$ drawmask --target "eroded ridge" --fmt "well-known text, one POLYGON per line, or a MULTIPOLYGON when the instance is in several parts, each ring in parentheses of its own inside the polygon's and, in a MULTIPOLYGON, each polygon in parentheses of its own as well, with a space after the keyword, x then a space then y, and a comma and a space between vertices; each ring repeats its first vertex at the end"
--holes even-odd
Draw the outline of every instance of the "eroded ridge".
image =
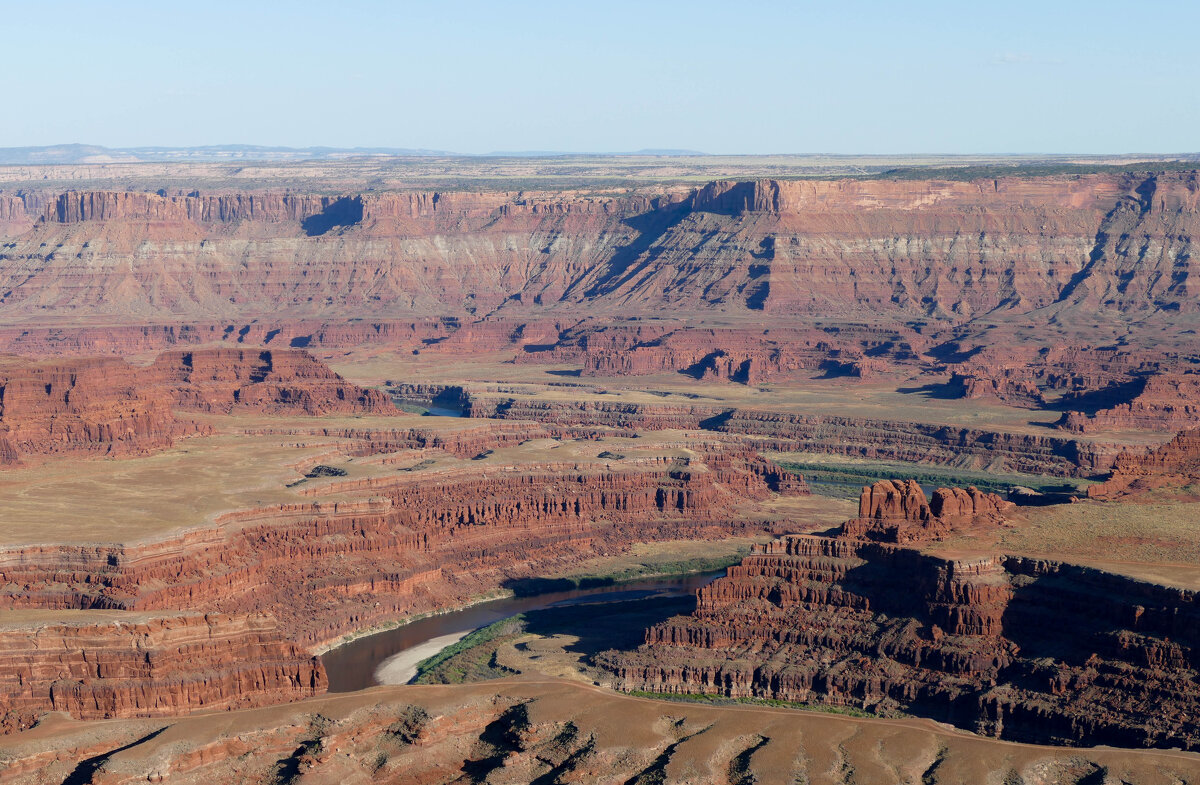
POLYGON ((1051 748, 1002 743, 913 720, 878 721, 766 708, 696 706, 637 699, 565 681, 519 682, 508 680, 478 686, 380 688, 367 693, 326 696, 295 705, 227 714, 99 725, 59 724, 53 747, 17 737, 0 738, 0 759, 6 764, 5 781, 20 785, 60 782, 128 783, 163 780, 188 785, 215 782, 275 783, 305 780, 388 783, 437 782, 581 783, 678 782, 718 785, 789 781, 844 785, 885 785, 912 782, 946 785, 991 781, 1083 785, 1107 780, 1162 785, 1197 782, 1195 756, 1161 751, 1051 748))

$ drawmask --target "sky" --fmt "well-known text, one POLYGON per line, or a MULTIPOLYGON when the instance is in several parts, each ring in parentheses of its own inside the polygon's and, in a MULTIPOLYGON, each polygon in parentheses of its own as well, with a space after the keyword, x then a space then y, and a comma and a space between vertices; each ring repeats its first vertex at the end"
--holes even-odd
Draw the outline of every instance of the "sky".
POLYGON ((1200 152, 1200 3, 1195 0, 882 2, 659 1, 545 2, 447 0, 422 2, 347 0, 268 2, 70 2, 1 0, 0 147, 80 142, 114 147, 228 144, 423 148, 468 153, 527 150, 605 152, 658 148, 691 149, 717 154, 827 153, 902 154, 1200 152))

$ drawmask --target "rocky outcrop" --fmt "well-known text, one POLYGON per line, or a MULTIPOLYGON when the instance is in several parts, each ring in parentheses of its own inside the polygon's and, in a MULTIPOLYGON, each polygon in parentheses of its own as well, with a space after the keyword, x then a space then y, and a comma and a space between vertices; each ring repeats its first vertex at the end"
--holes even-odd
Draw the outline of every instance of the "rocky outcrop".
POLYGON ((170 400, 142 387, 138 370, 115 358, 91 358, 43 364, 9 363, 0 366, 0 438, 8 447, 0 451, 0 465, 17 463, 21 456, 60 454, 126 455, 143 453, 167 447, 181 436, 205 432, 206 426, 175 417, 170 410, 170 400))
POLYGON ((1200 748, 1200 692, 1195 689, 1200 612, 1194 592, 1157 586, 1087 568, 1017 557, 940 558, 899 546, 851 539, 792 536, 762 547, 700 592, 696 613, 651 627, 639 651, 604 655, 618 685, 626 689, 760 698, 855 707, 886 715, 900 710, 932 717, 987 735, 1039 743, 1200 748))
POLYGON ((979 524, 994 524, 1002 521, 1005 514, 1016 506, 993 493, 983 493, 973 486, 966 488, 937 488, 928 502, 922 488, 915 480, 901 481, 884 480, 863 488, 860 496, 858 517, 847 521, 840 530, 844 536, 873 539, 889 542, 904 543, 939 540, 960 529, 979 524))
POLYGON ((218 344, 235 347, 256 346, 273 349, 302 348, 345 348, 380 343, 402 350, 427 349, 438 345, 460 328, 456 319, 429 318, 416 320, 392 320, 341 322, 310 320, 251 321, 246 323, 214 322, 188 324, 80 326, 0 328, 0 352, 32 357, 96 355, 129 355, 185 347, 209 346, 218 344))
POLYGON ((1112 471, 1106 480, 1088 488, 1088 496, 1093 499, 1110 500, 1136 495, 1159 488, 1180 488, 1200 479, 1200 428, 1181 432, 1167 443, 1148 451, 1129 450, 1119 455, 1114 463, 1112 471))
POLYGON ((907 366, 915 367, 920 356, 916 347, 925 345, 917 334, 906 331, 848 324, 838 331, 776 327, 770 329, 716 328, 661 324, 607 325, 586 322, 561 332, 549 343, 527 346, 516 358, 517 363, 580 362, 582 376, 622 376, 677 372, 702 380, 722 380, 751 385, 803 375, 843 376, 861 378, 907 366))
POLYGON ((1006 368, 995 371, 962 371, 954 373, 947 386, 965 400, 996 400, 1012 405, 1018 405, 1034 409, 1042 407, 1046 402, 1044 391, 1037 383, 1034 371, 1027 366, 1022 365, 1015 368, 1006 368))
POLYGON ((143 376, 168 388, 172 405, 186 410, 216 413, 231 413, 235 411, 253 411, 271 414, 301 413, 314 416, 342 413, 391 413, 396 410, 388 397, 378 390, 365 389, 349 383, 303 350, 211 349, 196 351, 171 352, 160 355, 143 376))
POLYGON ((88 358, 39 363, 11 360, 0 363, 0 465, 17 463, 21 457, 60 454, 93 455, 132 455, 165 448, 182 436, 205 433, 210 427, 176 415, 175 410, 224 413, 249 411, 279 414, 388 413, 396 411, 385 394, 350 384, 302 350, 242 350, 208 349, 162 354, 147 368, 134 367, 116 358, 88 358))
POLYGON ((27 621, 7 619, 0 627, 0 648, 5 666, 0 670, 0 727, 6 732, 28 728, 46 711, 61 711, 82 719, 172 716, 194 710, 233 709, 297 700, 323 692, 327 683, 321 662, 281 635, 274 618, 265 615, 187 614, 164 616, 70 613, 27 621))
POLYGON ((930 504, 931 513, 934 517, 952 524, 964 523, 969 524, 982 520, 995 520, 1015 508, 1014 504, 993 493, 982 492, 973 486, 965 488, 939 488, 934 491, 930 504))
POLYGON ((989 343, 953 342, 935 349, 952 375, 945 392, 968 399, 997 400, 1006 404, 1035 409, 1050 407, 1065 412, 1062 423, 1125 403, 1142 391, 1147 379, 1161 374, 1174 375, 1193 364, 1195 358, 1191 347, 1185 341, 1173 349, 1170 341, 1153 341, 1135 351, 1121 344, 1097 345, 1088 341, 1065 340, 1052 346, 1042 346, 1013 335, 989 343))
POLYGON ((0 239, 18 236, 33 226, 33 217, 28 212, 25 201, 20 195, 11 194, 0 191, 0 239))

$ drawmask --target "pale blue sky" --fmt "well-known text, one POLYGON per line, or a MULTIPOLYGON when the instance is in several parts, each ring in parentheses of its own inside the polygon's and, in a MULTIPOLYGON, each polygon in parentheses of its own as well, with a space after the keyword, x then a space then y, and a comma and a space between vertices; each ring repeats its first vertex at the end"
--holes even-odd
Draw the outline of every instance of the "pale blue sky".
POLYGON ((313 2, 15 2, 0 0, 1 147, 80 142, 113 146, 247 144, 415 147, 477 153, 498 150, 618 151, 645 148, 689 148, 714 153, 794 153, 1181 152, 1200 151, 1200 1, 1053 2, 703 2, 371 2, 364 0, 313 2))

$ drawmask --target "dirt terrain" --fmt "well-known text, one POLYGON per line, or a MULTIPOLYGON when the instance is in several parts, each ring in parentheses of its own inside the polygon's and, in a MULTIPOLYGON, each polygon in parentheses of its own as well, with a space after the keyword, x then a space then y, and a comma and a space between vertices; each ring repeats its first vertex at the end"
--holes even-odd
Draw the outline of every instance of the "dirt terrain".
POLYGON ((986 783, 1138 782, 1153 785, 1195 781, 1196 756, 1178 752, 1104 749, 1067 749, 989 741, 924 720, 871 720, 758 706, 714 707, 669 703, 622 695, 568 681, 542 678, 461 686, 384 687, 281 706, 228 713, 195 715, 171 721, 78 722, 55 716, 37 730, 0 740, 0 752, 8 764, 0 778, 5 783, 61 782, 73 777, 111 783, 157 781, 200 783, 220 781, 269 782, 284 777, 315 783, 397 783, 470 781, 512 783, 570 781, 604 783, 651 782, 727 783, 797 781, 817 784, 986 783))
POLYGON ((1200 544, 1192 522, 1200 499, 1199 310, 1191 241, 1200 225, 1200 175, 1182 166, 1106 161, 890 161, 650 158, 473 162, 117 163, 0 167, 0 651, 0 782, 773 782, 781 772, 805 782, 1200 782, 1195 596, 1200 587, 1200 544), (611 632, 620 645, 576 647, 549 634, 495 648, 478 684, 390 687, 331 697, 321 653, 343 641, 548 578, 638 576, 657 564, 694 565, 752 542, 756 549, 688 606, 611 632), (920 177, 911 166, 984 165, 920 177))

